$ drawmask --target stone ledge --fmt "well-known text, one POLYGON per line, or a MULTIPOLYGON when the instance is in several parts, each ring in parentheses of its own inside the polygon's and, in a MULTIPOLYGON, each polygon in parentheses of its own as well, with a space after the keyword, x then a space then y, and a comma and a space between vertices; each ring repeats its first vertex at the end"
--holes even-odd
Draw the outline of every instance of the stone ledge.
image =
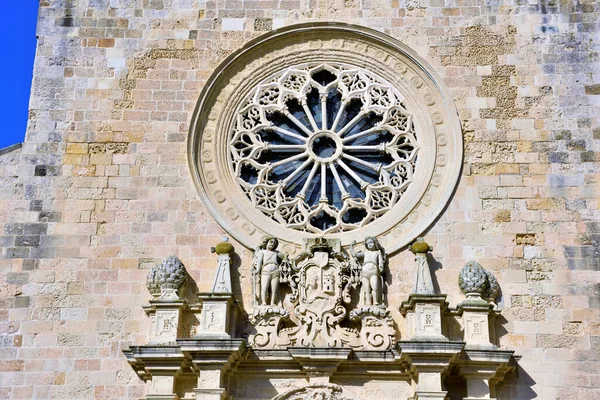
POLYGON ((22 143, 19 143, 12 145, 2 148, 0 148, 0 156, 7 154, 14 151, 19 150, 22 148, 22 143))

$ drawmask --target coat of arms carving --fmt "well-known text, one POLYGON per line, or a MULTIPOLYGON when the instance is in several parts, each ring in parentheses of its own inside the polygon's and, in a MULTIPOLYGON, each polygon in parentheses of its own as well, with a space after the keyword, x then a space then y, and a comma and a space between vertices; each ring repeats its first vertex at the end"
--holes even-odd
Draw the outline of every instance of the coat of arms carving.
POLYGON ((373 277, 372 281, 382 282, 381 273, 384 265, 372 265, 372 260, 385 260, 385 253, 374 238, 375 244, 361 252, 357 253, 352 250, 350 255, 342 251, 340 240, 319 238, 305 240, 304 250, 294 260, 276 251, 276 239, 266 238, 255 253, 254 286, 259 293, 256 297, 257 304, 250 318, 251 324, 249 342, 254 348, 285 348, 289 346, 316 347, 349 347, 357 349, 384 350, 391 348, 395 344, 393 324, 388 309, 381 300, 382 285, 372 284, 368 278, 373 277), (271 260, 267 270, 263 272, 264 259, 271 260), (283 295, 283 284, 289 285, 288 296, 283 295), (368 271, 368 277, 362 272, 363 268, 368 271))

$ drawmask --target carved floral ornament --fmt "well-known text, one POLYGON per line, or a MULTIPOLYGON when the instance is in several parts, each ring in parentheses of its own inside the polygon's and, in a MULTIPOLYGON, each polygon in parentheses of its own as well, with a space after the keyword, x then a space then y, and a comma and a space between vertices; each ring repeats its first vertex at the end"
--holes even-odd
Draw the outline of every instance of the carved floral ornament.
POLYGON ((254 40, 224 61, 207 83, 198 103, 190 131, 189 150, 191 171, 202 199, 217 221, 235 238, 249 248, 255 248, 266 234, 278 237, 285 252, 292 255, 299 251, 303 238, 338 237, 345 248, 357 237, 376 236, 389 251, 394 252, 411 241, 429 226, 444 208, 457 182, 462 158, 462 136, 456 112, 445 87, 433 70, 410 49, 386 35, 361 27, 328 23, 298 25, 275 31, 254 40))

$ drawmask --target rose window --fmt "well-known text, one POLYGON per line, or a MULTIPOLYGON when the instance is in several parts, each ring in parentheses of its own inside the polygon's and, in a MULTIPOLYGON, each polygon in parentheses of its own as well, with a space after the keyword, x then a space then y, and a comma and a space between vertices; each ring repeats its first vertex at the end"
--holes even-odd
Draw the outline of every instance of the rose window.
POLYGON ((288 228, 313 233, 330 233, 347 231, 362 227, 383 216, 392 209, 412 182, 419 149, 412 118, 401 93, 382 78, 364 69, 344 64, 297 65, 273 75, 256 86, 238 108, 229 141, 229 151, 232 168, 237 181, 256 209, 288 228))

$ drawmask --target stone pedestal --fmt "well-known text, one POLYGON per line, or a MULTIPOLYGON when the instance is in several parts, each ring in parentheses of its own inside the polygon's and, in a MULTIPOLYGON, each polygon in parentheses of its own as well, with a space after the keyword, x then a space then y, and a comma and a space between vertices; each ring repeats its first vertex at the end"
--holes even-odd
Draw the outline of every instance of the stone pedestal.
POLYGON ((196 330, 195 338, 214 338, 230 339, 235 336, 238 313, 235 301, 231 293, 202 293, 197 296, 201 304, 201 312, 199 317, 200 323, 196 330))
POLYGON ((408 334, 407 340, 424 340, 443 341, 448 339, 443 335, 442 322, 443 314, 447 311, 448 305, 446 301, 446 295, 428 295, 410 294, 408 301, 403 302, 400 308, 402 315, 406 318, 408 334))
POLYGON ((150 344, 158 344, 175 343, 177 338, 181 336, 182 325, 181 322, 183 312, 189 308, 185 300, 164 300, 156 299, 150 301, 150 305, 143 308, 146 313, 152 320, 150 338, 150 344))
POLYGON ((468 347, 495 347, 493 340, 493 336, 491 333, 491 326, 497 313, 494 309, 494 306, 481 298, 472 298, 464 301, 457 306, 457 315, 462 317, 462 322, 464 333, 464 339, 468 347))

